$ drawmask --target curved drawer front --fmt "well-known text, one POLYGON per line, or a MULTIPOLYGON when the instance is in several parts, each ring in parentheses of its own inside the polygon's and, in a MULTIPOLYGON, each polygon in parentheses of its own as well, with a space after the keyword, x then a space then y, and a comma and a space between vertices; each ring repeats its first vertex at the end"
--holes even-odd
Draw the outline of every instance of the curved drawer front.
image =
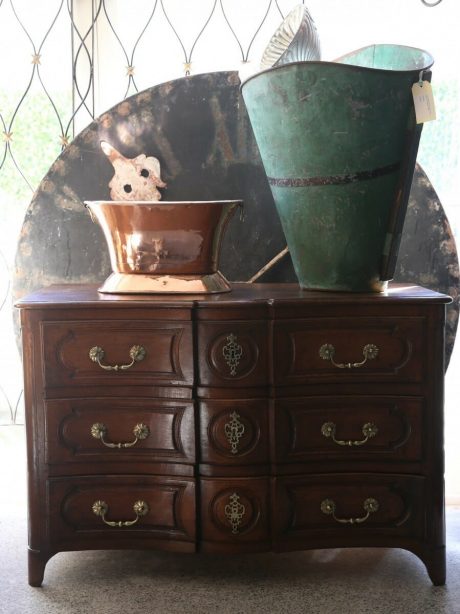
POLYGON ((195 458, 195 446, 193 404, 185 401, 155 401, 143 399, 67 399, 47 401, 45 405, 46 435, 46 457, 49 464, 71 463, 125 462, 129 461, 193 463, 195 458))
POLYGON ((243 547, 245 543, 267 542, 269 538, 269 482, 267 478, 237 478, 221 479, 200 479, 201 503, 201 517, 202 537, 204 542, 220 542, 243 547))
POLYGON ((425 406, 423 398, 413 397, 369 396, 349 396, 335 397, 331 396, 276 400, 275 416, 276 458, 280 462, 325 461, 351 461, 356 460, 367 461, 422 461, 424 413, 425 406))
POLYGON ((90 537, 110 540, 127 537, 134 532, 148 532, 150 537, 154 537, 174 540, 195 541, 195 485, 193 479, 181 479, 149 476, 135 477, 120 476, 108 477, 94 476, 94 478, 55 478, 48 481, 50 524, 53 528, 53 536, 55 540, 90 537))
POLYGON ((422 383, 424 372, 425 319, 421 317, 400 318, 396 317, 387 317, 377 318, 361 317, 359 318, 316 318, 285 322, 275 322, 275 335, 274 340, 275 384, 282 385, 307 383, 352 382, 372 382, 397 381, 401 383, 422 383))
POLYGON ((193 361, 191 323, 185 322, 115 321, 96 321, 42 322, 41 330, 45 386, 50 388, 71 385, 101 385, 120 386, 131 384, 147 385, 162 384, 176 384, 191 385, 193 381, 193 361))
POLYGON ((268 326, 266 322, 252 321, 232 321, 227 322, 199 322, 198 327, 198 336, 199 384, 206 386, 238 387, 267 385, 268 379, 268 326))
POLYGON ((424 477, 415 476, 358 474, 336 474, 334 475, 318 475, 276 479, 275 523, 279 541, 295 539, 305 536, 312 539, 324 537, 327 533, 342 533, 355 539, 355 544, 359 545, 360 534, 369 536, 373 531, 384 539, 385 535, 423 536, 424 528, 424 477))
POLYGON ((241 465, 269 463, 268 402, 262 400, 246 401, 236 400, 215 400, 213 401, 203 401, 199 403, 201 452, 201 462, 205 463, 229 465, 241 465))

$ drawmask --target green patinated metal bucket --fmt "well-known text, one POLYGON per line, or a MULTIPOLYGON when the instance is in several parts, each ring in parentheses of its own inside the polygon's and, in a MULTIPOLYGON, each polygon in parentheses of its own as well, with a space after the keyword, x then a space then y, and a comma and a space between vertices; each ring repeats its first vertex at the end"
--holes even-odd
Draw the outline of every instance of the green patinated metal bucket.
POLYGON ((397 45, 374 45, 351 53, 334 62, 299 62, 269 69, 250 77, 242 86, 242 92, 301 288, 364 292, 385 290, 387 282, 393 276, 422 127, 416 124, 411 86, 421 79, 430 80, 433 58, 426 51, 397 45))

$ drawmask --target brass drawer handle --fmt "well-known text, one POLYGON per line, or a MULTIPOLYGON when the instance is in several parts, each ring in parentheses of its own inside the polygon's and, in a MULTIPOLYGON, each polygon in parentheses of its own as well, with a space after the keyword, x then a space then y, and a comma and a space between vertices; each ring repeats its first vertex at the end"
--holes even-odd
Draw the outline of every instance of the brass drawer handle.
POLYGON ((105 518, 108 511, 108 505, 103 500, 96 500, 92 506, 92 510, 95 515, 100 516, 105 524, 111 527, 128 527, 133 525, 138 522, 139 518, 146 515, 149 511, 149 508, 146 502, 139 500, 134 503, 133 507, 136 517, 134 520, 122 521, 110 521, 105 518))
POLYGON ((336 367, 342 369, 347 369, 358 368, 364 365, 368 360, 372 360, 376 358, 379 352, 379 348, 373 344, 366 344, 363 348, 362 352, 364 359, 360 362, 336 363, 334 359, 335 349, 332 344, 323 344, 319 350, 319 356, 324 360, 328 360, 336 367))
POLYGON ((366 512, 366 516, 355 518, 347 518, 349 519, 338 518, 335 514, 336 509, 336 505, 334 501, 330 499, 326 499, 321 502, 321 512, 327 515, 332 515, 335 521, 339 523, 346 524, 359 524, 365 522, 369 517, 371 513, 375 513, 379 508, 379 504, 377 500, 373 498, 368 498, 363 502, 363 507, 366 512))
POLYGON ((335 438, 336 432, 336 424, 332 422, 327 422, 322 425, 321 430, 322 435, 327 438, 331 438, 337 444, 341 446, 361 446, 367 442, 370 439, 377 435, 378 429, 376 425, 369 422, 363 425, 362 430, 363 436, 364 434, 364 439, 358 440, 339 440, 335 438))
POLYGON ((107 447, 120 449, 133 447, 138 441, 146 439, 150 433, 149 427, 142 423, 137 423, 133 429, 134 441, 123 443, 111 443, 104 440, 108 430, 105 424, 101 423, 94 423, 91 427, 91 434, 94 438, 98 439, 107 447))
POLYGON ((118 365, 103 365, 101 362, 105 355, 104 349, 96 345, 89 350, 89 357, 92 361, 97 363, 102 369, 110 371, 126 370, 132 367, 135 363, 141 361, 145 358, 146 352, 145 348, 139 345, 135 345, 130 348, 129 355, 132 361, 128 364, 118 365))

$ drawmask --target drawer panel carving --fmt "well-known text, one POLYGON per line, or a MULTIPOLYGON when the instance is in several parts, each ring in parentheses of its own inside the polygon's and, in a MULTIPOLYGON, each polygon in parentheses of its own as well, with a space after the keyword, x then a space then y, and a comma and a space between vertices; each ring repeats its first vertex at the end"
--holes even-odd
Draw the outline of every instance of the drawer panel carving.
POLYGON ((48 484, 50 521, 56 541, 92 535, 97 538, 116 539, 132 532, 147 532, 153 536, 166 539, 192 541, 195 539, 195 485, 193 479, 177 479, 162 477, 127 477, 123 476, 109 477, 94 476, 93 478, 79 478, 49 479, 48 484))
POLYGON ((267 401, 239 401, 229 400, 201 402, 199 407, 201 430, 201 462, 206 463, 221 463, 227 465, 234 465, 269 462, 269 447, 267 401))
POLYGON ((146 399, 106 399, 72 399, 47 401, 45 405, 46 427, 46 451, 47 461, 51 464, 71 462, 121 462, 128 461, 193 463, 195 458, 195 446, 193 404, 185 401, 157 401, 146 399))
POLYGON ((129 384, 151 385, 156 384, 193 384, 192 336, 190 323, 148 322, 115 321, 96 321, 42 322, 41 329, 45 387, 62 387, 68 385, 100 385, 121 386, 129 384))
POLYGON ((314 397, 280 400, 276 402, 275 415, 276 459, 281 462, 292 462, 320 460, 330 460, 345 461, 350 460, 422 461, 424 412, 424 398, 412 397, 369 396, 343 396, 341 397, 314 397))
POLYGON ((327 532, 352 532, 356 540, 360 532, 364 534, 378 530, 379 534, 417 536, 422 536, 424 528, 423 519, 424 478, 417 476, 354 474, 337 474, 333 475, 315 475, 308 477, 302 476, 295 478, 276 478, 275 522, 279 540, 288 539, 327 532))
POLYGON ((423 377, 424 317, 400 318, 389 317, 375 318, 361 317, 363 318, 319 318, 275 323, 274 357, 275 363, 275 383, 280 385, 327 382, 371 382, 386 381, 421 382, 423 377))
POLYGON ((268 325, 264 322, 252 322, 236 321, 234 322, 199 322, 198 329, 199 383, 204 386, 252 386, 265 385, 268 381, 268 325))
POLYGON ((269 536, 269 525, 268 521, 269 505, 269 483, 267 478, 238 478, 229 480, 211 479, 201 479, 201 512, 202 536, 205 541, 228 542, 234 543, 257 542, 268 540, 269 536))

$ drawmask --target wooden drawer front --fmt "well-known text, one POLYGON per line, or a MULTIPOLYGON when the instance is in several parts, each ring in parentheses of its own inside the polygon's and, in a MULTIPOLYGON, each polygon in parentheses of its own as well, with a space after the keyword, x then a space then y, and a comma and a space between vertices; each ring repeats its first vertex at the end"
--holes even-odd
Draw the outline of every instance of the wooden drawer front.
POLYGON ((423 359, 425 355, 424 342, 424 329, 425 319, 421 317, 402 318, 392 317, 373 318, 363 317, 361 318, 314 318, 295 321, 276 322, 274 340, 275 383, 279 385, 330 382, 380 382, 385 381, 422 382, 424 370, 423 359))
POLYGON ((280 400, 275 403, 275 415, 276 460, 280 462, 295 462, 321 460, 335 460, 339 461, 366 460, 422 461, 422 438, 424 419, 424 399, 416 397, 350 396, 336 397, 330 396, 280 400))
POLYGON ((342 474, 326 475, 318 475, 276 479, 275 505, 276 531, 279 541, 301 538, 302 536, 315 538, 321 535, 342 533, 353 537, 355 544, 359 546, 359 534, 369 535, 373 530, 381 536, 390 535, 422 536, 424 531, 424 478, 417 476, 406 476, 382 474, 342 474))
POLYGON ((201 498, 201 517, 202 537, 204 541, 238 544, 261 542, 268 540, 269 536, 269 478, 243 478, 215 479, 204 479, 200 480, 201 498))
POLYGON ((120 539, 127 538, 134 533, 148 532, 150 537, 157 537, 165 539, 195 541, 195 485, 193 479, 182 479, 144 476, 140 477, 116 476, 107 477, 95 476, 82 478, 49 479, 48 484, 50 522, 52 537, 56 541, 88 536, 110 540, 115 537, 120 539), (145 502, 147 509, 145 515, 140 514, 136 523, 129 526, 108 526, 101 517, 92 510, 98 502, 104 502, 108 508, 104 519, 109 522, 124 523, 136 520, 135 502, 145 502))
POLYGON ((248 401, 226 400, 224 401, 216 401, 200 402, 199 409, 200 418, 201 462, 206 463, 232 465, 269 463, 268 405, 268 401, 248 401))
POLYGON ((227 387, 242 386, 260 386, 268 383, 268 326, 266 322, 254 321, 235 321, 233 322, 202 322, 198 324, 199 383, 204 386, 223 386, 227 387))
POLYGON ((42 344, 45 387, 62 387, 68 385, 99 385, 122 386, 130 384, 152 385, 157 384, 176 384, 191 385, 193 381, 193 363, 191 323, 182 323, 113 320, 115 321, 104 321, 42 322, 42 344), (130 353, 134 346, 142 346, 145 350, 145 356, 128 368, 106 370, 90 359, 90 350, 97 347, 102 348, 104 355, 100 362, 105 366, 116 366, 129 365, 132 361, 130 353))
POLYGON ((53 464, 72 462, 121 462, 125 461, 194 463, 195 457, 194 415, 192 403, 184 401, 155 401, 144 399, 109 399, 71 399, 47 401, 45 405, 46 435, 46 455, 48 463, 53 464), (121 447, 112 447, 111 444, 122 444, 121 447))

